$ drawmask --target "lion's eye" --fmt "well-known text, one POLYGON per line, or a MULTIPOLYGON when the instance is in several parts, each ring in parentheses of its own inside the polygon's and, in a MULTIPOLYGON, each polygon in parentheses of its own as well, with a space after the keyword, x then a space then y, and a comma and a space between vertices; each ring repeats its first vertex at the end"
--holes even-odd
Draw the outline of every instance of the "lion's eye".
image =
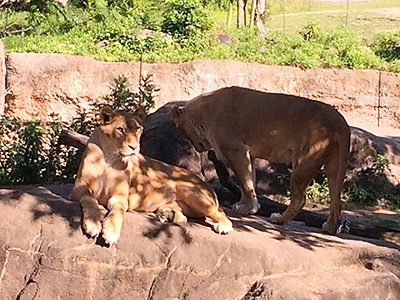
POLYGON ((123 135, 124 133, 125 135, 125 129, 121 127, 117 128, 116 130, 118 133, 123 135))

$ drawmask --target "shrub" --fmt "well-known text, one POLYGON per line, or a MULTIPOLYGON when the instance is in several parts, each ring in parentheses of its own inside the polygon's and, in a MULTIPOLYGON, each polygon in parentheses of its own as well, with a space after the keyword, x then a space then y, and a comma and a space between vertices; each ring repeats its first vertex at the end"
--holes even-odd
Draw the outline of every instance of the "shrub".
POLYGON ((374 41, 371 46, 376 55, 389 62, 396 60, 400 60, 400 32, 387 32, 383 33, 379 33, 376 37, 374 41))
POLYGON ((110 106, 114 110, 124 110, 133 112, 135 110, 140 107, 144 107, 147 113, 155 105, 153 97, 154 97, 154 93, 158 91, 158 90, 152 82, 151 79, 152 75, 151 74, 142 78, 139 84, 139 91, 136 93, 130 91, 130 85, 127 78, 122 75, 116 78, 114 78, 113 83, 114 84, 111 93, 102 97, 100 101, 96 101, 96 102, 92 104, 93 110, 97 112, 102 106, 110 106))
POLYGON ((57 145, 57 141, 61 128, 62 124, 57 115, 52 113, 50 122, 45 123, 36 118, 29 121, 23 121, 16 118, 9 118, 4 115, 0 121, 2 129, 1 134, 0 157, 1 164, 0 169, 0 185, 25 184, 30 184, 57 181, 63 179, 67 179, 63 173, 62 164, 67 163, 65 159, 68 151, 64 148, 62 149, 57 145))
POLYGON ((311 202, 314 206, 316 206, 320 204, 325 204, 329 203, 330 199, 328 181, 328 180, 325 176, 322 183, 319 183, 315 180, 312 181, 312 184, 307 187, 306 194, 306 199, 311 202))
POLYGON ((321 29, 320 29, 319 25, 318 25, 314 23, 310 23, 304 27, 300 32, 300 33, 306 41, 307 40, 315 40, 319 38, 320 38, 321 34, 320 33, 321 29))
MULTIPOLYGON (((57 144, 62 127, 66 126, 56 114, 50 114, 50 122, 44 122, 35 117, 28 121, 3 116, 0 120, 0 185, 30 184, 66 181, 72 181, 75 177, 81 159, 82 151, 57 144)), ((126 77, 122 76, 114 79, 114 85, 111 93, 94 102, 89 110, 80 112, 67 126, 81 134, 90 135, 97 124, 96 117, 99 108, 104 105, 109 105, 116 110, 133 110, 140 106, 144 107, 147 111, 154 106, 154 93, 159 90, 153 85, 150 74, 141 79, 138 92, 134 93, 129 90, 129 85, 126 77)))
POLYGON ((198 39, 202 37, 203 32, 210 30, 212 26, 212 23, 207 10, 202 6, 198 0, 167 0, 167 6, 163 14, 162 27, 163 32, 170 34, 179 41, 183 41, 187 43, 189 39, 198 39))
POLYGON ((380 205, 389 207, 398 208, 400 204, 400 186, 393 186, 387 181, 385 173, 389 168, 389 162, 385 156, 378 154, 373 162, 372 166, 353 175, 352 179, 345 183, 344 194, 346 199, 349 201, 364 205, 380 205))

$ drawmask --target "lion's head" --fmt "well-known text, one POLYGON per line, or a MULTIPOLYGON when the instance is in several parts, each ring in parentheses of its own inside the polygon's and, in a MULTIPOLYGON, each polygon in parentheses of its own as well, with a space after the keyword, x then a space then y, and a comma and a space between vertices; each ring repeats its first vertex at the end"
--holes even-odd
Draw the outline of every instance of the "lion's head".
POLYGON ((191 141, 191 142, 198 152, 202 152, 207 151, 212 149, 211 145, 207 137, 206 126, 192 116, 185 112, 185 108, 181 108, 175 105, 171 106, 170 115, 175 124, 178 126, 182 133, 185 138, 191 141))
POLYGON ((100 119, 101 139, 102 147, 106 147, 108 149, 102 149, 109 151, 114 155, 121 158, 125 162, 136 158, 140 150, 140 139, 143 129, 141 125, 146 112, 142 107, 138 109, 133 113, 123 112, 116 112, 108 107, 104 107, 100 113, 100 119))

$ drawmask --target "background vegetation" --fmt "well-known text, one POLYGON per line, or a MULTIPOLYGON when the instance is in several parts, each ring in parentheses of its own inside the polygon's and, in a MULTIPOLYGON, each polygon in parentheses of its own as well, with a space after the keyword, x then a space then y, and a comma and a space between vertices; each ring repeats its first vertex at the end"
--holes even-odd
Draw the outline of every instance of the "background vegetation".
POLYGON ((50 115, 50 122, 43 122, 34 116, 28 121, 2 116, 0 120, 0 185, 33 184, 55 182, 70 182, 75 178, 83 151, 57 143, 63 127, 69 128, 79 133, 89 136, 98 124, 98 112, 102 106, 106 105, 115 110, 133 111, 140 106, 144 107, 147 112, 154 106, 153 96, 158 90, 152 82, 150 76, 142 78, 140 83, 138 92, 132 92, 127 77, 121 76, 114 79, 113 86, 111 93, 92 103, 89 110, 80 112, 69 124, 64 122, 55 114, 50 115))
POLYGON ((263 34, 256 28, 243 27, 238 29, 234 21, 235 13, 231 15, 231 26, 227 26, 227 12, 229 0, 87 0, 83 1, 71 0, 67 6, 56 4, 49 0, 21 0, 8 7, 5 4, 0 12, 0 37, 5 43, 7 52, 42 52, 76 54, 90 56, 101 60, 114 61, 138 60, 142 54, 144 61, 185 61, 195 59, 237 59, 246 61, 297 66, 308 68, 324 67, 379 68, 400 72, 400 31, 398 19, 394 19, 384 10, 380 13, 379 9, 399 7, 397 0, 384 0, 352 3, 348 7, 346 3, 331 3, 300 0, 268 0, 265 21, 269 31, 263 34))
MULTIPOLYGON (((84 55, 107 61, 125 61, 142 59, 146 61, 183 61, 202 58, 215 59, 237 59, 246 61, 297 66, 307 68, 323 67, 378 68, 400 72, 400 31, 398 19, 394 23, 387 12, 381 14, 377 9, 393 8, 398 7, 398 0, 384 0, 363 2, 339 3, 318 2, 303 0, 268 0, 266 13, 262 16, 268 28, 267 34, 249 26, 235 27, 235 6, 231 15, 227 14, 232 0, 71 0, 65 7, 50 0, 9 0, 0 3, 0 38, 6 43, 6 52, 41 52, 75 54, 84 55)), ((51 121, 45 123, 33 116, 30 122, 4 116, 0 119, 0 185, 25 184, 73 180, 82 154, 77 150, 58 145, 57 141, 61 128, 65 126, 88 136, 96 124, 96 110, 105 103, 116 109, 135 109, 139 104, 151 109, 153 93, 158 89, 151 83, 151 77, 144 78, 137 93, 132 92, 125 77, 115 78, 113 92, 92 105, 92 110, 79 113, 71 124, 65 124, 55 115, 51 115, 51 121)), ((348 201, 370 205, 381 205, 400 208, 400 187, 385 186, 385 171, 388 167, 388 161, 382 156, 378 156, 372 168, 351 175, 345 185, 344 196, 348 201)), ((326 203, 329 195, 326 178, 318 181, 314 180, 307 192, 307 197, 314 207, 326 203)), ((279 175, 279 181, 287 190, 290 177, 290 173, 279 175)))

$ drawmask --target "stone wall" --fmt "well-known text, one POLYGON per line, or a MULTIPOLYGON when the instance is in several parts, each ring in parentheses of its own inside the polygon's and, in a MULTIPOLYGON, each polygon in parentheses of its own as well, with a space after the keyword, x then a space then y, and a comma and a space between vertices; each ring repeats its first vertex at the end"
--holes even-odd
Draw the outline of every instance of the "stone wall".
MULTIPOLYGON (((225 86, 236 85, 266 91, 288 93, 326 102, 336 106, 344 115, 350 124, 361 125, 377 124, 378 107, 379 71, 375 70, 325 69, 303 69, 285 66, 277 66, 228 60, 212 61, 208 59, 178 63, 156 63, 143 65, 144 74, 152 74, 155 85, 160 89, 156 97, 156 109, 170 101, 191 99, 202 93, 209 92, 225 86)), ((28 119, 32 112, 38 113, 40 117, 45 117, 51 112, 59 113, 65 120, 75 115, 78 110, 87 107, 90 101, 109 93, 113 78, 123 74, 132 82, 132 90, 137 90, 139 74, 139 62, 102 62, 86 57, 56 54, 10 53, 7 58, 7 87, 14 87, 6 102, 6 113, 28 119)), ((381 126, 399 128, 398 117, 400 113, 400 74, 381 72, 381 126)))

